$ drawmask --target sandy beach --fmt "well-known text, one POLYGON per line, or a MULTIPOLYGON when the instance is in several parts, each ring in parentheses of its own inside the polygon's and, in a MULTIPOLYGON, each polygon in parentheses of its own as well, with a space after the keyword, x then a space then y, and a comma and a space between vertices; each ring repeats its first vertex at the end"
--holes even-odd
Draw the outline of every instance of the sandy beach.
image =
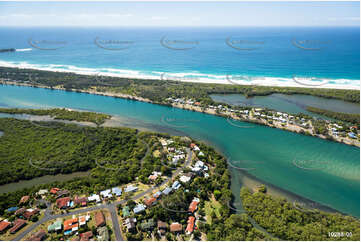
POLYGON ((294 80, 294 78, 276 77, 253 77, 251 81, 244 80, 239 80, 241 76, 237 75, 230 75, 226 74, 218 75, 198 73, 171 73, 155 71, 151 72, 154 74, 148 74, 133 70, 110 69, 105 71, 101 69, 100 70, 89 68, 81 68, 73 66, 69 66, 69 69, 59 67, 63 65, 52 65, 57 68, 48 67, 44 67, 33 64, 24 63, 18 64, 2 61, 0 59, 0 67, 4 67, 24 69, 30 69, 66 73, 71 73, 83 75, 93 75, 96 79, 96 76, 102 76, 134 79, 149 80, 170 80, 183 82, 198 83, 226 84, 231 85, 250 85, 263 86, 286 87, 318 88, 320 88, 354 90, 360 90, 360 85, 359 80, 337 79, 324 79, 324 81, 315 85, 309 77, 310 80, 294 80))

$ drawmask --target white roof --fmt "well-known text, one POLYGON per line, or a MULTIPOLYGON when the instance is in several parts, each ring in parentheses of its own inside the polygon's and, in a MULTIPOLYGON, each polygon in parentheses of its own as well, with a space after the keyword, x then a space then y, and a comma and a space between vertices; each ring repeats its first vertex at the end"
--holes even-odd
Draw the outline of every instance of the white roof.
POLYGON ((100 198, 98 194, 92 194, 89 198, 88 196, 88 200, 91 201, 96 201, 94 200, 99 201, 100 199, 100 198))
POLYGON ((181 182, 186 183, 190 181, 192 179, 190 177, 186 176, 181 176, 180 179, 181 182))

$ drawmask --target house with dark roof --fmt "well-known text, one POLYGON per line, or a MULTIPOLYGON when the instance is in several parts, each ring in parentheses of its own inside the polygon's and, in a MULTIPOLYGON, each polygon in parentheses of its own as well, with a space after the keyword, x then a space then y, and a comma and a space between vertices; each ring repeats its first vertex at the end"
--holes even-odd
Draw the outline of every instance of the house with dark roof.
POLYGON ((135 218, 128 218, 124 221, 126 222, 124 223, 127 228, 128 233, 129 232, 133 232, 135 230, 136 226, 137 219, 135 218))
POLYGON ((46 237, 46 232, 43 230, 41 230, 35 233, 30 237, 29 238, 28 240, 31 241, 41 241, 45 239, 46 237))
POLYGON ((159 234, 164 235, 166 233, 168 225, 167 224, 167 223, 160 220, 157 221, 157 226, 159 234))
POLYGON ((16 210, 14 214, 17 216, 19 216, 23 214, 26 210, 26 208, 25 207, 21 207, 23 208, 18 208, 20 209, 16 210))
POLYGON ((56 193, 58 199, 59 198, 63 196, 68 195, 70 192, 67 190, 63 190, 59 191, 56 193))
POLYGON ((102 212, 101 211, 97 211, 95 214, 95 221, 96 227, 100 227, 105 225, 106 224, 104 216, 102 212))
POLYGON ((73 200, 74 200, 74 204, 76 205, 85 206, 87 205, 88 199, 87 197, 81 197, 75 196, 73 200))
POLYGON ((23 213, 23 217, 27 219, 28 220, 33 216, 39 213, 39 209, 35 208, 37 209, 28 209, 23 213))
POLYGON ((143 221, 140 226, 141 230, 146 231, 152 230, 154 228, 155 224, 154 220, 152 219, 147 220, 149 221, 143 221))
POLYGON ((13 223, 13 227, 11 227, 9 231, 10 231, 11 234, 13 234, 20 230, 22 228, 26 225, 26 221, 22 219, 16 219, 13 223))

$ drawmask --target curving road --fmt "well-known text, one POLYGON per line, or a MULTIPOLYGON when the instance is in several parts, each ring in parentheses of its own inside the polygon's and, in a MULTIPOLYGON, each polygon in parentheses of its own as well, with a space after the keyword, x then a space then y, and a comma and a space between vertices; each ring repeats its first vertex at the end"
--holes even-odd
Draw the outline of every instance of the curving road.
MULTIPOLYGON (((42 201, 47 203, 47 207, 44 213, 44 217, 40 220, 28 227, 16 236, 12 241, 19 241, 21 240, 40 225, 48 221, 68 216, 75 215, 101 209, 106 209, 110 212, 114 231, 115 236, 117 241, 124 241, 121 231, 120 226, 118 219, 116 206, 120 204, 125 204, 128 200, 124 200, 118 201, 108 204, 100 204, 93 207, 89 207, 82 209, 63 214, 52 215, 51 204, 42 199, 42 201)), ((158 185, 154 186, 139 194, 132 197, 129 200, 135 200, 140 198, 152 192, 162 186, 168 183, 168 181, 172 179, 178 175, 182 170, 184 168, 190 165, 192 158, 192 151, 187 147, 187 159, 183 166, 175 171, 172 175, 172 177, 168 178, 158 185)))

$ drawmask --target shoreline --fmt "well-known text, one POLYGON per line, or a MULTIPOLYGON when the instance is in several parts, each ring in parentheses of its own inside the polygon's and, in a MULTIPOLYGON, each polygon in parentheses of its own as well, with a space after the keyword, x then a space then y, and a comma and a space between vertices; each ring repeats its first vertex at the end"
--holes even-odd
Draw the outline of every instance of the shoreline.
MULTIPOLYGON (((240 178, 240 184, 239 190, 244 186, 252 190, 256 189, 258 185, 264 184, 267 188, 267 193, 273 196, 283 198, 292 203, 297 209, 305 211, 311 209, 318 209, 318 210, 330 213, 337 213, 358 218, 359 217, 349 214, 347 214, 331 207, 329 205, 320 203, 292 192, 283 188, 264 181, 263 180, 252 175, 242 170, 240 178), (302 208, 295 206, 295 202, 301 205, 302 208)), ((71 177, 69 179, 74 179, 73 175, 79 174, 83 175, 89 173, 89 171, 85 171, 83 172, 75 172, 67 174, 60 173, 56 175, 46 175, 38 177, 28 180, 20 180, 16 182, 0 185, 0 194, 7 193, 1 190, 8 190, 14 185, 20 185, 24 188, 28 187, 28 184, 22 184, 25 183, 31 183, 38 181, 44 181, 48 178, 67 177, 71 177)), ((62 120, 55 120, 47 116, 30 115, 26 114, 25 117, 20 118, 21 114, 10 114, 15 118, 22 119, 32 121, 42 121, 47 122, 52 121, 66 123, 70 123, 75 124, 81 126, 86 126, 95 127, 94 123, 62 120)), ((107 123, 107 121, 113 121, 111 120, 117 116, 113 116, 102 124, 101 123, 100 127, 125 127, 118 123, 107 123)), ((221 150, 215 149, 223 156, 225 156, 221 150)), ((140 130, 139 128, 131 127, 134 129, 140 130)), ((43 185, 48 182, 42 182, 43 185)), ((230 169, 229 165, 226 169, 230 169)), ((209 145, 209 143, 202 141, 209 145)), ((78 111, 74 109, 70 110, 78 111)))
POLYGON ((358 86, 360 80, 340 78, 339 79, 323 78, 318 78, 326 81, 326 83, 316 84, 308 83, 308 81, 298 81, 291 77, 253 77, 252 83, 236 80, 240 78, 245 76, 238 74, 230 75, 226 73, 222 74, 192 73, 177 73, 153 71, 152 72, 157 75, 145 74, 138 74, 142 71, 134 70, 129 70, 106 68, 101 68, 97 69, 93 68, 83 68, 70 65, 60 65, 50 64, 50 66, 65 67, 70 67, 70 69, 59 68, 55 69, 51 67, 36 67, 41 64, 27 64, 29 63, 18 64, 10 63, 6 61, 0 60, 0 67, 24 69, 29 69, 62 73, 71 73, 81 75, 92 75, 96 76, 98 75, 103 76, 144 80, 169 80, 178 81, 186 83, 218 84, 233 85, 251 85, 271 87, 288 87, 311 88, 338 89, 347 90, 361 90, 361 86, 358 86), (100 70, 107 70, 116 71, 119 73, 109 72, 105 72, 100 70), (342 84, 349 82, 355 82, 355 84, 349 85, 342 84), (329 84, 329 82, 335 82, 339 84, 329 84), (232 75, 235 77, 233 81, 232 75), (193 76, 191 78, 186 76, 193 76), (165 75, 168 78, 164 78, 165 75), (281 80, 287 80, 285 82, 281 80))
POLYGON ((259 185, 265 185, 267 189, 267 194, 272 196, 286 199, 289 203, 290 201, 296 209, 303 210, 300 208, 295 206, 295 202, 303 206, 304 210, 309 210, 315 209, 329 213, 339 213, 344 215, 356 217, 353 215, 344 213, 338 210, 333 208, 329 205, 320 203, 306 197, 297 194, 283 188, 264 181, 246 172, 242 172, 242 177, 240 177, 241 189, 243 185, 244 186, 254 191, 256 190, 259 185))
MULTIPOLYGON (((220 114, 209 108, 203 109, 199 106, 192 105, 188 104, 173 104, 175 103, 169 104, 154 102, 149 99, 131 95, 130 94, 126 94, 107 92, 100 92, 93 90, 66 89, 61 87, 51 87, 43 85, 38 85, 17 82, 11 81, 0 81, 0 84, 6 85, 21 86, 41 88, 56 90, 73 92, 84 93, 95 95, 106 96, 110 97, 119 98, 138 101, 158 105, 168 106, 176 108, 188 110, 222 117, 227 119, 227 121, 230 119, 267 126, 269 127, 296 133, 305 132, 309 132, 309 130, 300 127, 295 125, 282 126, 282 124, 275 121, 273 125, 266 122, 261 121, 253 117, 248 119, 243 119, 231 114, 233 113, 220 114)), ((338 137, 336 140, 333 136, 332 141, 323 135, 312 134, 311 132, 310 136, 340 143, 357 147, 360 147, 360 143, 354 140, 351 140, 338 137)))

